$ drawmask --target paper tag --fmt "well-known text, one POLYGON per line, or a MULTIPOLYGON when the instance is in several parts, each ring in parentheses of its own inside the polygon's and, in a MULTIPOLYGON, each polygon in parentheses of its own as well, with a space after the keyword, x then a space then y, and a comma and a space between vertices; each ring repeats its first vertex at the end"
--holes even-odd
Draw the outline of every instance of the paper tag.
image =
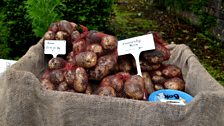
POLYGON ((13 60, 10 60, 0 59, 0 77, 5 71, 5 70, 18 61, 13 60))
POLYGON ((153 36, 152 34, 148 34, 146 35, 140 36, 127 39, 119 41, 118 42, 118 53, 119 57, 121 55, 132 54, 138 52, 146 51, 147 50, 151 50, 155 49, 155 46, 153 36))
POLYGON ((142 76, 139 60, 139 56, 142 51, 151 50, 155 49, 155 45, 154 41, 153 36, 152 34, 148 34, 146 35, 140 36, 127 39, 119 41, 118 42, 118 56, 129 54, 132 54, 134 57, 136 62, 137 72, 138 70, 138 75, 142 76))
POLYGON ((66 41, 64 40, 45 40, 44 45, 44 54, 52 54, 54 58, 56 58, 58 54, 64 54, 62 55, 66 54, 66 41))

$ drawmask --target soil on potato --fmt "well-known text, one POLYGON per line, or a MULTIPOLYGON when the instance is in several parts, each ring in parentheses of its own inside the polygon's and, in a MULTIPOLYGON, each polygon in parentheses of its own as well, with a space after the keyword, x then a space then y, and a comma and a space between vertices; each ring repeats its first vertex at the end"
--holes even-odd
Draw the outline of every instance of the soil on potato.
MULTIPOLYGON (((130 28, 126 30, 133 30, 133 33, 124 33, 128 35, 126 36, 120 35, 119 30, 123 28, 119 26, 119 29, 116 29, 118 34, 117 33, 118 38, 123 39, 129 37, 135 36, 143 33, 147 33, 149 31, 156 31, 162 33, 164 39, 169 43, 184 44, 188 45, 191 49, 196 55, 204 66, 209 69, 215 70, 217 72, 211 73, 214 75, 215 79, 219 81, 224 82, 223 78, 224 72, 224 43, 214 39, 215 38, 210 38, 203 35, 199 28, 195 26, 191 25, 185 20, 181 19, 174 14, 166 10, 157 7, 153 7, 143 0, 138 1, 132 0, 118 0, 117 13, 121 16, 121 13, 126 13, 126 22, 124 21, 123 25, 127 27, 132 27, 133 29, 130 28), (145 20, 152 23, 152 27, 145 27, 141 25, 149 25, 144 23, 145 20), (140 19, 142 20, 135 20, 140 19)), ((123 20, 120 19, 121 23, 123 20)))

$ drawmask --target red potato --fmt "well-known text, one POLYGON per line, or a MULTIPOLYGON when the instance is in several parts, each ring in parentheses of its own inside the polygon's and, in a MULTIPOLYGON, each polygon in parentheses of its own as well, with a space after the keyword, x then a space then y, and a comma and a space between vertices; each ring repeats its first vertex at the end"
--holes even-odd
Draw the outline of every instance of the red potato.
POLYGON ((151 76, 163 76, 162 71, 158 70, 157 70, 150 72, 151 76))
POLYGON ((144 80, 144 84, 146 84, 144 86, 146 90, 148 95, 152 93, 153 91, 154 93, 154 84, 153 86, 152 81, 149 73, 147 72, 142 72, 142 76, 144 80))
POLYGON ((164 87, 168 89, 179 90, 184 90, 185 86, 185 82, 181 79, 177 77, 173 77, 175 78, 168 79, 164 84, 164 87))
POLYGON ((85 51, 86 49, 86 45, 87 47, 86 42, 84 39, 82 39, 74 43, 73 44, 73 51, 74 55, 76 55, 80 53, 85 51))
POLYGON ((129 58, 131 57, 125 56, 120 56, 122 57, 118 57, 118 61, 117 65, 118 67, 118 71, 126 72, 130 72, 132 69, 132 65, 130 59, 129 58))
POLYGON ((105 35, 102 39, 101 43, 102 47, 106 50, 113 50, 117 48, 117 40, 114 36, 108 35, 106 37, 105 35))
POLYGON ((71 35, 71 33, 72 33, 74 28, 71 23, 65 20, 62 20, 58 22, 58 27, 60 32, 61 31, 68 33, 67 34, 71 35))
POLYGON ((96 66, 95 69, 90 71, 90 78, 94 80, 102 80, 102 79, 113 71, 114 71, 116 63, 116 58, 115 60, 114 56, 110 55, 106 55, 104 56, 103 56, 99 58, 96 66))
POLYGON ((103 86, 110 86, 115 89, 116 92, 119 93, 117 92, 122 92, 124 83, 121 76, 119 75, 111 75, 106 77, 101 81, 100 85, 103 86))
POLYGON ((163 85, 165 83, 166 79, 162 76, 155 75, 153 76, 152 77, 152 82, 155 84, 159 84, 163 85))
POLYGON ((50 73, 51 71, 48 67, 44 72, 40 79, 41 80, 45 79, 49 79, 50 77, 50 73))
POLYGON ((54 90, 55 88, 54 84, 52 83, 51 82, 49 79, 43 79, 41 82, 41 87, 46 90, 54 90))
POLYGON ((66 58, 67 62, 72 64, 75 65, 75 54, 73 52, 72 50, 70 53, 69 52, 66 58))
POLYGON ((57 90, 60 91, 64 91, 68 90, 68 84, 67 83, 63 81, 64 82, 61 82, 58 86, 57 90))
POLYGON ((51 70, 64 68, 66 64, 66 62, 63 58, 57 57, 55 58, 51 58, 53 59, 49 60, 48 64, 48 68, 51 70))
POLYGON ((75 64, 78 66, 85 68, 90 68, 96 66, 97 62, 97 56, 94 52, 86 51, 87 52, 82 52, 75 56, 75 64))
POLYGON ((97 56, 101 56, 103 53, 103 49, 101 45, 94 43, 96 44, 91 44, 88 46, 87 47, 87 51, 91 51, 97 54, 97 56))
POLYGON ((72 30, 75 31, 78 29, 78 25, 76 23, 72 22, 70 22, 71 26, 72 26, 72 30))
POLYGON ((56 69, 58 70, 54 70, 50 72, 49 78, 52 83, 56 85, 58 85, 62 82, 64 81, 64 75, 62 70, 60 69, 56 69))
POLYGON ((98 43, 99 45, 101 41, 104 36, 106 36, 106 34, 104 34, 104 33, 93 30, 90 30, 87 35, 86 38, 87 42, 91 44, 94 43, 98 43))
POLYGON ((143 99, 144 95, 144 79, 141 77, 137 75, 134 75, 132 76, 128 79, 126 81, 124 85, 124 90, 126 95, 131 98, 134 99, 140 100, 143 99))
POLYGON ((100 96, 107 96, 116 97, 116 93, 114 89, 115 88, 113 88, 109 86, 101 86, 103 87, 99 87, 97 90, 97 94, 100 96))
POLYGON ((93 89, 90 84, 88 84, 86 89, 85 94, 91 95, 93 93, 93 89))
POLYGON ((68 33, 62 31, 58 31, 55 36, 55 39, 58 40, 66 40, 68 36, 68 33))
POLYGON ((75 69, 69 69, 71 70, 67 70, 64 72, 65 82, 71 87, 73 87, 75 76, 75 69))
POLYGON ((88 83, 88 76, 84 68, 80 67, 79 67, 75 69, 75 74, 74 85, 73 85, 76 92, 82 93, 86 91, 88 83))
POLYGON ((162 74, 166 77, 168 78, 179 77, 181 76, 181 69, 174 65, 170 65, 166 66, 162 71, 162 74))
POLYGON ((44 35, 44 40, 54 40, 55 38, 55 33, 52 31, 47 31, 44 35))
MULTIPOLYGON (((156 70, 160 68, 161 64, 156 64, 150 65, 144 60, 140 60, 140 64, 142 72, 143 71, 151 71, 156 70)), ((132 64, 133 62, 133 67, 136 68, 136 64, 134 59, 133 61, 132 64)))
POLYGON ((73 31, 71 34, 71 40, 73 43, 78 40, 81 36, 81 34, 77 31, 73 31))
POLYGON ((161 52, 157 50, 149 50, 151 51, 146 51, 142 53, 142 54, 144 58, 148 64, 159 64, 163 62, 164 60, 164 58, 162 57, 164 57, 162 52, 161 52))
POLYGON ((158 91, 156 90, 161 90, 165 88, 160 84, 155 84, 154 87, 155 90, 158 91))
POLYGON ((58 22, 54 23, 51 23, 48 29, 48 31, 52 31, 54 33, 58 32, 59 28, 58 27, 58 22))

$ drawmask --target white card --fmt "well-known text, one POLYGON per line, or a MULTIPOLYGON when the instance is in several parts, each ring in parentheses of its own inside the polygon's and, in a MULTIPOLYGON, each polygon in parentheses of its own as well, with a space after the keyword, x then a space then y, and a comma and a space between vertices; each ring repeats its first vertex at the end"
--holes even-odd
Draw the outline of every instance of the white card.
POLYGON ((12 67, 10 66, 17 62, 18 61, 12 60, 0 59, 0 76, 4 73, 7 68, 12 67))
POLYGON ((119 41, 118 42, 118 56, 129 54, 132 54, 134 57, 136 62, 137 72, 138 70, 138 75, 142 76, 141 70, 140 68, 139 57, 141 52, 144 51, 149 50, 153 50, 155 49, 155 45, 153 37, 153 34, 148 34, 146 35, 140 36, 127 39, 119 41))
POLYGON ((66 41, 64 40, 45 40, 44 43, 44 54, 52 54, 54 58, 58 55, 60 54, 64 54, 62 55, 66 54, 66 41))

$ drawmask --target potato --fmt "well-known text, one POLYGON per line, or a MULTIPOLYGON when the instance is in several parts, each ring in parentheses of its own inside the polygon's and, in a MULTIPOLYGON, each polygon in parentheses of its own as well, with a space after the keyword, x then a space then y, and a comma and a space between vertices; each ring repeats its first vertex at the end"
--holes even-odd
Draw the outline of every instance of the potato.
POLYGON ((108 35, 106 37, 105 35, 102 39, 101 43, 102 47, 106 50, 113 50, 117 48, 117 40, 114 36, 108 35))
POLYGON ((163 85, 166 80, 163 76, 154 75, 153 77, 152 75, 152 82, 155 84, 159 84, 163 85))
POLYGON ((154 86, 153 86, 151 78, 149 73, 147 72, 142 72, 142 76, 144 80, 144 84, 146 84, 144 86, 148 94, 152 94, 150 93, 154 92, 154 86))
POLYGON ((118 71, 127 72, 131 72, 132 68, 132 65, 130 59, 129 58, 131 57, 125 56, 120 56, 122 57, 118 57, 118 71))
POLYGON ((66 64, 66 62, 63 58, 57 57, 55 58, 51 58, 53 59, 49 60, 48 64, 48 68, 51 70, 64 68, 66 64))
POLYGON ((161 90, 165 88, 160 84, 155 84, 154 87, 155 90, 158 91, 156 90, 161 90))
POLYGON ((86 89, 85 94, 88 94, 89 95, 93 93, 93 89, 90 84, 88 84, 86 89))
POLYGON ((113 88, 109 86, 102 86, 97 89, 97 94, 100 96, 107 96, 116 97, 116 93, 114 89, 115 88, 113 88))
POLYGON ((55 33, 52 31, 47 31, 44 35, 44 40, 54 40, 55 38, 55 33))
POLYGON ((50 90, 54 90, 55 88, 54 84, 52 83, 51 82, 49 79, 44 79, 41 81, 41 85, 43 89, 50 90))
POLYGON ((55 39, 58 40, 66 40, 68 36, 68 34, 67 33, 62 31, 58 31, 55 36, 55 39))
POLYGON ((58 69, 56 70, 54 70, 50 72, 49 78, 52 83, 56 85, 58 85, 62 82, 64 81, 64 75, 62 70, 58 69))
POLYGON ((88 51, 84 52, 82 52, 75 56, 75 64, 78 66, 85 68, 90 68, 96 66, 97 62, 97 57, 96 53, 88 51))
POLYGON ((80 54, 78 53, 84 52, 86 48, 86 44, 85 40, 82 39, 74 43, 73 44, 73 50, 72 48, 74 55, 80 54))
POLYGON ((58 27, 58 22, 54 23, 51 23, 48 29, 48 31, 52 31, 54 33, 58 32, 59 28, 58 27))
MULTIPOLYGON (((143 71, 151 71, 156 70, 160 68, 161 64, 154 64, 150 65, 144 60, 140 60, 140 64, 142 72, 143 71)), ((133 67, 136 68, 136 64, 134 59, 132 62, 133 63, 133 67)))
POLYGON ((118 75, 111 75, 106 77, 101 81, 100 85, 103 86, 110 86, 115 89, 116 92, 119 93, 117 92, 122 92, 124 83, 123 82, 122 77, 118 75))
POLYGON ((71 26, 72 26, 72 30, 75 31, 77 31, 78 27, 78 25, 76 23, 72 22, 70 22, 71 26))
POLYGON ((70 36, 74 28, 72 25, 73 24, 69 24, 71 23, 65 20, 60 20, 62 21, 58 22, 58 27, 60 32, 61 31, 68 33, 70 36))
POLYGON ((75 77, 75 70, 73 69, 69 70, 67 70, 64 72, 65 82, 71 87, 73 87, 73 85, 75 77))
POLYGON ((67 62, 72 64, 75 65, 75 55, 73 51, 72 51, 69 53, 68 54, 66 58, 67 62))
POLYGON ((168 79, 164 84, 164 87, 168 89, 179 90, 184 90, 185 86, 185 82, 181 79, 177 77, 173 77, 175 78, 168 79))
POLYGON ((80 67, 79 67, 77 68, 76 68, 75 72, 74 87, 75 91, 78 92, 82 93, 86 91, 88 83, 88 77, 86 72, 84 68, 80 67))
POLYGON ((91 45, 87 46, 87 51, 91 51, 97 54, 97 56, 101 56, 103 53, 103 49, 101 45, 97 44, 89 44, 91 45))
POLYGON ((124 90, 126 95, 131 98, 134 99, 140 100, 143 99, 144 95, 144 79, 141 77, 137 75, 134 75, 132 76, 128 79, 126 81, 124 85, 124 90))
POLYGON ((116 59, 111 55, 106 55, 104 56, 103 56, 99 58, 96 66, 95 69, 90 71, 90 78, 94 80, 102 80, 102 79, 113 71, 114 71, 116 63, 116 59))
POLYGON ((58 85, 58 86, 57 90, 60 91, 64 91, 68 90, 68 84, 64 81, 62 82, 58 85))
POLYGON ((150 72, 151 76, 156 76, 154 75, 158 76, 162 76, 163 75, 162 72, 163 71, 157 70, 150 72))
POLYGON ((86 38, 87 42, 91 44, 96 43, 100 44, 100 43, 102 40, 103 36, 106 36, 106 34, 104 34, 104 33, 93 30, 90 30, 88 33, 86 38))
POLYGON ((149 64, 159 64, 163 62, 164 60, 162 52, 161 52, 157 50, 152 50, 154 51, 146 51, 142 53, 142 54, 144 58, 147 62, 149 64))
POLYGON ((181 69, 174 65, 169 65, 165 67, 162 71, 163 75, 168 78, 179 77, 181 76, 181 69))
POLYGON ((78 31, 73 31, 71 34, 71 40, 73 43, 79 39, 81 35, 80 34, 78 31))

